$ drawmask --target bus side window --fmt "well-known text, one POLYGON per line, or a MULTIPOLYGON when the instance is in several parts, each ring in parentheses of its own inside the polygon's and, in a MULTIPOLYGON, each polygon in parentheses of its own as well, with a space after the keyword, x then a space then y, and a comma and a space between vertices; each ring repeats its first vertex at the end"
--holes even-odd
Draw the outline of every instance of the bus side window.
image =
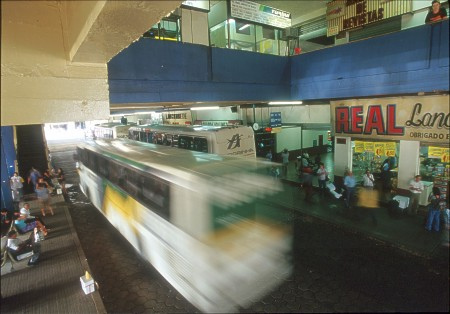
POLYGON ((141 176, 141 185, 142 191, 139 197, 142 202, 150 209, 162 217, 168 220, 170 219, 169 200, 169 185, 165 182, 154 177, 148 174, 141 176))
POLYGON ((123 187, 126 192, 135 198, 140 194, 140 190, 141 186, 139 180, 140 175, 134 170, 126 168, 125 170, 126 176, 124 184, 123 182, 123 187))
POLYGON ((178 147, 178 140, 179 136, 177 135, 173 135, 172 144, 173 147, 178 147))
POLYGON ((154 133, 155 132, 148 132, 147 137, 147 142, 149 143, 153 143, 154 133))
POLYGON ((173 138, 171 137, 174 137, 170 134, 166 134, 166 145, 168 146, 172 146, 173 142, 173 138))
POLYGON ((153 143, 162 145, 163 143, 163 134, 161 133, 155 133, 155 142, 153 143))
POLYGON ((99 157, 99 161, 98 166, 99 174, 104 177, 104 178, 109 179, 109 161, 107 160, 103 157, 99 157))
POLYGON ((91 152, 89 152, 88 155, 88 166, 93 172, 97 172, 98 171, 97 166, 97 155, 95 153, 91 152))
POLYGON ((136 131, 137 135, 136 139, 142 142, 145 142, 146 136, 145 132, 143 132, 137 131, 137 133, 136 131))
POLYGON ((190 150, 194 150, 194 141, 192 137, 188 136, 179 136, 179 142, 178 147, 181 148, 190 150))
POLYGON ((115 184, 118 184, 119 182, 119 167, 120 167, 116 162, 112 161, 110 162, 109 163, 109 169, 108 169, 110 176, 110 181, 115 184))
POLYGON ((193 142, 194 148, 195 151, 204 152, 208 153, 207 142, 206 138, 199 137, 195 137, 193 142))

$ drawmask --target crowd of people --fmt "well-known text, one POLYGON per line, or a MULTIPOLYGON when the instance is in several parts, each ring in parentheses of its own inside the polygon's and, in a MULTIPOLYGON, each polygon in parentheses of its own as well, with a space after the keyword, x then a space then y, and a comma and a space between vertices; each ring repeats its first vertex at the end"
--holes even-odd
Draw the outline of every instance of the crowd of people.
MULTIPOLYGON (((362 176, 362 181, 358 181, 350 169, 346 170, 341 185, 331 182, 329 178, 329 172, 322 161, 318 153, 313 162, 306 151, 298 157, 295 164, 300 180, 305 202, 311 203, 313 198, 313 194, 317 193, 322 200, 326 195, 331 195, 338 199, 343 199, 343 211, 349 217, 357 219, 361 219, 360 215, 361 211, 357 208, 363 208, 371 219, 374 225, 378 225, 377 212, 381 205, 380 202, 385 202, 393 196, 392 192, 393 190, 391 177, 393 169, 397 168, 397 156, 389 157, 385 159, 380 168, 376 180, 373 173, 367 168, 362 176), (313 188, 313 178, 317 176, 318 189, 313 188)), ((444 218, 444 224, 448 229, 449 223, 449 212, 447 200, 438 187, 434 187, 433 192, 429 197, 429 201, 427 217, 424 222, 425 230, 438 232, 440 229, 440 221, 444 218)), ((418 214, 419 202, 421 196, 424 189, 424 185, 419 174, 410 180, 409 189, 409 195, 405 196, 408 200, 406 208, 398 208, 404 214, 413 216, 418 214)), ((273 177, 286 179, 289 160, 289 151, 285 148, 280 155, 280 159, 282 163, 282 172, 280 177, 279 171, 273 177)), ((265 157, 272 162, 272 152, 265 157)), ((274 171, 275 166, 272 166, 272 174, 274 171)))
POLYGON ((61 189, 61 193, 66 194, 65 177, 64 171, 60 168, 53 170, 47 169, 42 173, 34 167, 31 167, 26 182, 16 171, 10 179, 10 184, 13 201, 13 208, 9 209, 5 208, 1 209, 1 237, 7 237, 6 248, 11 254, 15 260, 19 260, 21 256, 25 256, 34 255, 29 259, 28 265, 36 265, 40 251, 40 241, 48 235, 49 229, 42 218, 49 214, 54 215, 55 213, 51 204, 51 195, 57 194, 57 189, 61 189), (24 201, 24 188, 27 183, 32 191, 33 190, 38 201, 41 216, 31 216, 30 203, 24 201), (25 242, 17 237, 19 235, 29 235, 25 242))

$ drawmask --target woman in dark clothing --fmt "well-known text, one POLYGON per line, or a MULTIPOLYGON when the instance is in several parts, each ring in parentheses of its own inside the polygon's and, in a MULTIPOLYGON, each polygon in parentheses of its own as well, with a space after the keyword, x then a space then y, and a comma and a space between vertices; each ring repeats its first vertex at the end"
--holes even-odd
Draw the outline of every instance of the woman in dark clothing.
POLYGON ((60 185, 63 193, 66 194, 67 194, 67 191, 65 185, 65 175, 63 170, 61 169, 63 168, 58 168, 57 174, 57 178, 58 182, 60 185))

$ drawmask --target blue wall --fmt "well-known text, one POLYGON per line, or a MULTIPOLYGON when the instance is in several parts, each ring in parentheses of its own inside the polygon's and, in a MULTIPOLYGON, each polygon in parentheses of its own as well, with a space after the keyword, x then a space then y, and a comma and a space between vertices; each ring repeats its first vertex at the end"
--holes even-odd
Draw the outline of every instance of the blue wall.
POLYGON ((347 98, 370 96, 403 94, 449 90, 449 20, 431 25, 425 25, 399 32, 292 57, 281 57, 228 49, 213 48, 204 46, 146 39, 142 39, 134 43, 111 60, 108 64, 111 103, 180 102, 205 101, 261 101, 295 99, 309 100, 347 98))
POLYGON ((423 26, 374 38, 293 57, 291 58, 292 72, 292 81, 291 98, 296 99, 318 99, 341 98, 382 95, 391 94, 404 94, 422 92, 431 92, 435 90, 449 91, 449 23, 446 21, 441 23, 423 26))
POLYGON ((290 66, 284 57, 251 53, 251 52, 214 48, 198 45, 177 43, 166 41, 161 41, 142 38, 128 47, 108 63, 110 99, 111 103, 173 102, 208 101, 235 101, 244 100, 255 101, 276 98, 281 99, 289 99, 290 91, 290 66))
POLYGON ((13 136, 13 127, 9 126, 2 126, 1 129, 1 194, 1 208, 5 208, 12 209, 12 193, 10 187, 10 178, 15 171, 15 165, 16 155, 14 147, 13 136))

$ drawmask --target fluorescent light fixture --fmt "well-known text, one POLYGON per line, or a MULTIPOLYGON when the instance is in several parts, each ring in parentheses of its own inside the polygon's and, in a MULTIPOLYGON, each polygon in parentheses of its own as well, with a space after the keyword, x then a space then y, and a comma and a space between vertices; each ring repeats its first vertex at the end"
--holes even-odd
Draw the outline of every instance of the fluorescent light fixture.
POLYGON ((219 109, 219 106, 211 106, 209 107, 193 107, 189 109, 191 110, 210 110, 219 109))
POLYGON ((300 105, 304 102, 300 101, 272 101, 274 102, 270 102, 267 104, 272 105, 300 105))
POLYGON ((155 113, 155 111, 148 111, 146 112, 137 112, 133 113, 136 115, 149 114, 155 113))
POLYGON ((129 116, 133 114, 126 114, 122 113, 120 114, 110 114, 111 117, 125 116, 129 116))
POLYGON ((251 24, 247 24, 243 25, 243 26, 239 28, 239 31, 241 31, 249 27, 250 25, 251 24))

